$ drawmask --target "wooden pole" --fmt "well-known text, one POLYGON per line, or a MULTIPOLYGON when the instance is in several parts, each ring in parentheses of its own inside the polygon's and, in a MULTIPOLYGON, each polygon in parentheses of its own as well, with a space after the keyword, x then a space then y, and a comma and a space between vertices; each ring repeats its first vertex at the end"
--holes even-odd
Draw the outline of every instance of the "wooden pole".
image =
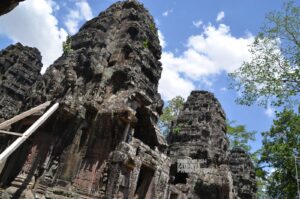
POLYGON ((6 161, 6 159, 4 159, 4 160, 0 162, 0 174, 1 176, 2 171, 4 168, 6 161))
POLYGON ((125 143, 127 138, 127 137, 129 129, 130 129, 130 123, 128 123, 124 131, 123 135, 123 139, 122 139, 125 143))
POLYGON ((4 134, 13 135, 17 136, 21 136, 24 134, 13 132, 0 130, 0 135, 1 133, 4 134))
POLYGON ((52 102, 48 101, 38 106, 33 108, 18 115, 0 124, 0 130, 6 129, 5 128, 10 126, 10 125, 15 123, 35 113, 42 110, 46 109, 51 103, 52 102))
POLYGON ((27 140, 29 136, 35 132, 59 107, 59 103, 56 103, 31 126, 24 132, 22 136, 17 139, 7 148, 0 154, 0 165, 16 150, 19 146, 27 140))

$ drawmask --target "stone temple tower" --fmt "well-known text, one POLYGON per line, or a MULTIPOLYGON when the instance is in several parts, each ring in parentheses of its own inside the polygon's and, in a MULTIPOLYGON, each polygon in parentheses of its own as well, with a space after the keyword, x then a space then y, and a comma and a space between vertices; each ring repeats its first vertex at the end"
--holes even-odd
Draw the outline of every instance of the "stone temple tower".
POLYGON ((174 189, 176 189, 178 195, 186 194, 188 197, 197 198, 233 198, 233 186, 228 165, 228 141, 225 134, 226 130, 225 114, 220 104, 213 94, 206 91, 193 91, 189 97, 177 119, 172 125, 171 134, 169 135, 170 147, 170 156, 172 160, 171 172, 170 174, 173 178, 174 189), (178 173, 178 159, 196 160, 198 162, 197 167, 193 173, 178 173))
MULTIPOLYGON (((162 69, 160 61, 161 49, 154 20, 147 10, 138 1, 124 1, 114 4, 95 18, 85 23, 81 28, 78 33, 71 37, 71 50, 66 52, 51 65, 43 76, 35 75, 37 81, 31 85, 29 94, 24 98, 17 111, 27 110, 46 101, 59 102, 60 108, 25 144, 8 159, 0 177, 0 181, 4 189, 0 198, 36 197, 59 198, 131 198, 136 197, 143 198, 150 194, 160 197, 167 193, 158 186, 153 186, 158 183, 166 184, 168 180, 168 157, 165 155, 167 144, 156 126, 163 104, 157 89, 162 69)), ((32 122, 32 117, 9 130, 23 132, 32 122)), ((28 59, 28 65, 35 67, 35 59, 42 59, 37 52, 35 57, 28 59)), ((20 64, 19 68, 24 69, 28 66, 20 64)), ((5 148, 8 142, 4 142, 1 148, 5 148)), ((5 136, 0 140, 11 140, 5 136)), ((2 53, 3 57, 8 53, 2 53)))
MULTIPOLYGON (((255 190, 254 169, 248 155, 234 150, 229 157, 228 142, 225 135, 226 131, 225 115, 218 100, 210 92, 193 90, 178 118, 173 122, 168 142, 161 134, 157 124, 163 108, 163 102, 158 91, 158 82, 161 76, 162 69, 160 61, 161 51, 156 27, 153 18, 140 2, 133 0, 126 0, 114 4, 98 16, 84 24, 77 34, 73 35, 70 40, 70 48, 48 68, 44 75, 38 74, 41 67, 41 56, 38 49, 27 47, 20 44, 12 45, 0 52, 0 123, 5 120, 46 102, 60 104, 55 113, 41 126, 7 159, 0 162, 0 199, 18 198, 35 199, 179 199, 223 199, 254 198, 255 190), (200 165, 192 172, 178 172, 179 160, 198 161, 200 165), (242 167, 246 174, 239 172, 242 167)), ((44 112, 40 111, 1 130, 22 133, 32 125, 44 112)), ((0 133, 0 153, 14 141, 15 137, 0 133)))

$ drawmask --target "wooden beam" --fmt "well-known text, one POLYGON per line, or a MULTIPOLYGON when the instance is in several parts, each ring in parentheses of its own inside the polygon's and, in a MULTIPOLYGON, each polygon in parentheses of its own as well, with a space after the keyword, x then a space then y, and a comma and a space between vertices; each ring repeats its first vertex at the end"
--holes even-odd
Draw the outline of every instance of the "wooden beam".
POLYGON ((13 132, 0 130, 0 133, 5 134, 18 136, 22 136, 24 134, 13 132))
POLYGON ((0 176, 4 168, 6 161, 6 159, 4 159, 4 160, 0 162, 0 176))
POLYGON ((7 159, 19 146, 27 140, 29 136, 33 134, 51 115, 58 109, 59 105, 59 103, 56 103, 31 126, 24 132, 22 136, 18 138, 7 148, 0 154, 0 166, 3 162, 3 161, 7 159))
POLYGON ((51 103, 52 102, 48 101, 44 103, 27 111, 24 112, 0 124, 0 130, 2 130, 19 121, 39 111, 46 109, 51 103))
POLYGON ((130 123, 128 123, 125 129, 123 135, 123 137, 122 141, 126 142, 126 141, 128 134, 128 133, 130 129, 130 123))

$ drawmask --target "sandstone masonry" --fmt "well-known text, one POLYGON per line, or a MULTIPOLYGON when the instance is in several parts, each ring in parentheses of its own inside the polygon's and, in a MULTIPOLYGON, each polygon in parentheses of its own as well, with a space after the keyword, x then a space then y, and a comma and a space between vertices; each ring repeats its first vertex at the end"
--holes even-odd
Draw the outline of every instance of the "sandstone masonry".
MULTIPOLYGON (((173 122, 170 134, 166 140, 162 135, 157 125, 163 106, 163 102, 158 91, 158 83, 162 70, 160 61, 161 51, 156 27, 152 17, 143 5, 134 0, 115 3, 97 17, 85 23, 76 35, 71 37, 71 50, 66 52, 49 67, 44 75, 38 74, 42 66, 39 50, 15 44, 0 52, 0 122, 47 101, 59 102, 60 106, 57 112, 52 116, 16 151, 10 156, 0 174, 0 198, 30 198, 64 199, 71 198, 94 199, 98 198, 151 199, 185 199, 189 198, 212 199, 255 198, 255 180, 254 169, 250 159, 245 152, 238 150, 229 151, 226 135, 225 114, 220 104, 213 94, 205 91, 192 91, 178 118, 173 122), (178 172, 179 160, 200 161, 200 166, 193 172, 178 172)), ((8 130, 15 132, 24 132, 41 114, 36 114, 13 125, 8 130)), ((4 150, 15 137, 0 134, 0 151, 4 150)))

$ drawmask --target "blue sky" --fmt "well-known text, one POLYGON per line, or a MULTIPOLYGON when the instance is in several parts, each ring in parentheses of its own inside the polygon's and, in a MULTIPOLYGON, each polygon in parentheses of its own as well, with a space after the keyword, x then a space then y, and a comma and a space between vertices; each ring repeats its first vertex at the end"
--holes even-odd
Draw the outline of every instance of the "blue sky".
MULTIPOLYGON (((163 49, 162 62, 164 68, 159 88, 164 100, 168 100, 177 95, 181 95, 185 97, 194 89, 208 90, 214 93, 221 103, 230 120, 236 120, 238 124, 245 124, 249 130, 260 132, 268 130, 271 126, 274 115, 272 107, 266 109, 256 106, 246 107, 235 104, 236 92, 227 89, 228 85, 227 73, 237 69, 241 63, 249 58, 248 47, 264 22, 264 17, 267 12, 280 9, 283 1, 277 0, 196 0, 140 0, 154 17, 158 28, 163 49)), ((27 0, 10 13, 0 17, 0 49, 4 48, 11 43, 20 42, 26 45, 37 47, 41 51, 45 70, 55 59, 61 55, 61 44, 67 34, 74 34, 84 22, 96 16, 110 5, 117 1, 111 0, 68 0, 64 1, 52 0, 27 0)), ((257 149, 261 144, 261 137, 258 133, 256 142, 252 143, 253 149, 257 149)))

